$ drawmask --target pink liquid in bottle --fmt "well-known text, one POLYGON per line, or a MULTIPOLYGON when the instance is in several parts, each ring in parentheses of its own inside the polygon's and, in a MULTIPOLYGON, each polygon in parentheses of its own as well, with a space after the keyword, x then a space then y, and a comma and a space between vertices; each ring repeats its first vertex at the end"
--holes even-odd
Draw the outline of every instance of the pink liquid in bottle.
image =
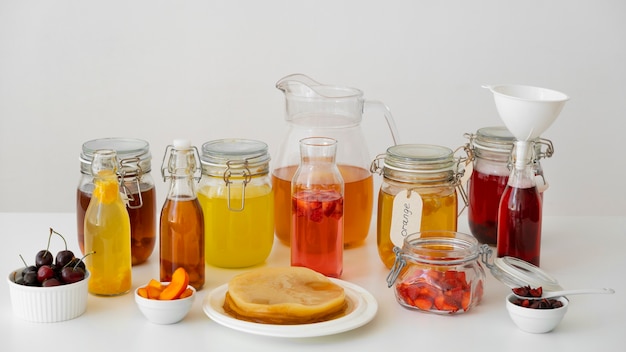
POLYGON ((343 198, 340 193, 333 190, 304 190, 295 193, 292 199, 292 223, 291 252, 291 265, 307 267, 325 275, 337 278, 341 276, 343 269, 343 198))

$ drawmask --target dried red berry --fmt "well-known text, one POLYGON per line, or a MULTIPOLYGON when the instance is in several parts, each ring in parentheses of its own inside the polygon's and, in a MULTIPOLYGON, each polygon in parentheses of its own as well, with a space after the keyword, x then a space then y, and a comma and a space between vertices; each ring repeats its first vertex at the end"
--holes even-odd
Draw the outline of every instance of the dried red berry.
MULTIPOLYGON (((559 308, 563 306, 562 302, 556 299, 528 299, 516 298, 512 303, 522 307, 530 308, 535 309, 550 309, 559 308)), ((542 287, 532 288, 529 285, 521 287, 513 288, 512 290, 516 295, 524 297, 534 298, 538 298, 542 297, 542 287)))
POLYGON ((529 295, 529 286, 524 286, 522 287, 513 288, 512 290, 514 294, 515 293, 517 296, 528 297, 529 295))
POLYGON ((516 295, 524 297, 532 297, 537 298, 542 296, 542 287, 534 288, 533 288, 528 285, 523 287, 513 288, 512 290, 516 295))
POLYGON ((532 297, 541 297, 542 295, 542 287, 537 287, 539 288, 530 288, 529 292, 532 297))

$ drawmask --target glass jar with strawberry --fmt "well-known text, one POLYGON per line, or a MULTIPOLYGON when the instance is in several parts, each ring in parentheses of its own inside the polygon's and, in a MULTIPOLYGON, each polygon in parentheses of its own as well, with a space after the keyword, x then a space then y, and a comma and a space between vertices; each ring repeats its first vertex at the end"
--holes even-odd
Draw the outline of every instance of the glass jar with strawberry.
POLYGON ((429 313, 444 314, 456 314, 466 312, 480 303, 483 295, 485 282, 485 272, 479 261, 480 250, 478 242, 473 236, 459 232, 447 231, 428 231, 427 237, 420 233, 414 233, 406 237, 402 248, 395 247, 396 259, 387 278, 388 287, 394 287, 394 293, 399 304, 407 308, 429 313))

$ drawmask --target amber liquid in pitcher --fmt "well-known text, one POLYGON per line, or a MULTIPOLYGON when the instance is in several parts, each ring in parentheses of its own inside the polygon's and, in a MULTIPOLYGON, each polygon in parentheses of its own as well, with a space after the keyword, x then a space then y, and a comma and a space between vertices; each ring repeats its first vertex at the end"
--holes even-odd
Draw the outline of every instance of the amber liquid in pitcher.
MULTIPOLYGON (((142 189, 141 194, 143 205, 138 208, 131 209, 127 207, 131 226, 131 241, 132 265, 144 263, 152 253, 154 249, 156 241, 156 196, 155 187, 147 189, 142 189)), ((77 225, 79 248, 84 255, 84 228, 83 228, 85 213, 91 199, 91 194, 84 192, 79 189, 77 192, 77 225)), ((138 198, 137 194, 132 194, 135 200, 129 204, 133 205, 138 202, 138 198)))
MULTIPOLYGON (((373 177, 368 170, 355 166, 337 165, 344 180, 344 247, 347 248, 356 246, 362 243, 368 235, 373 205, 373 177)), ((290 245, 291 213, 292 202, 291 191, 291 181, 298 167, 297 165, 275 169, 272 175, 272 182, 275 195, 275 230, 277 238, 285 244, 290 245)))

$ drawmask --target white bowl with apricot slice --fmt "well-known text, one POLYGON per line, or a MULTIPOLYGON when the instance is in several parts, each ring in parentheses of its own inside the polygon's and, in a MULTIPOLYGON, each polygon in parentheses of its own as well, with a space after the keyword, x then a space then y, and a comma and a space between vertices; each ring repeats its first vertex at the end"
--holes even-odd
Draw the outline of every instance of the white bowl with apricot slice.
POLYGON ((146 318, 151 322, 157 324, 172 324, 177 323, 184 319, 190 310, 194 300, 196 291, 189 283, 189 278, 187 273, 181 266, 173 273, 171 282, 160 282, 154 279, 144 286, 138 287, 135 291, 135 300, 139 309, 146 318))

